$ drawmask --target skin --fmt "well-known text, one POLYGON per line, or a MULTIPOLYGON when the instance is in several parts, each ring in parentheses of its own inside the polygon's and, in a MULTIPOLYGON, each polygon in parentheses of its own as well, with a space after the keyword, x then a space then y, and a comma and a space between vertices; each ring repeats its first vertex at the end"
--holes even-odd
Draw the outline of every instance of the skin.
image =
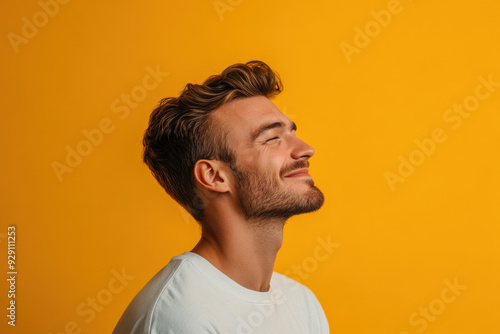
POLYGON ((231 144, 236 162, 235 166, 216 160, 199 160, 194 167, 194 174, 198 191, 208 200, 204 209, 205 219, 200 240, 191 251, 203 257, 223 273, 243 287, 257 291, 268 291, 277 254, 283 243, 283 228, 287 219, 296 214, 314 211, 320 208, 324 200, 323 194, 315 186, 311 176, 307 174, 308 161, 314 154, 314 149, 296 136, 296 132, 292 126, 293 122, 285 115, 264 95, 233 100, 213 112, 214 120, 228 131, 228 140, 231 144), (263 131, 260 136, 252 141, 252 134, 265 125, 280 122, 284 125, 263 131), (303 169, 306 173, 292 175, 288 175, 303 169), (235 174, 234 168, 238 171, 239 179, 235 174))

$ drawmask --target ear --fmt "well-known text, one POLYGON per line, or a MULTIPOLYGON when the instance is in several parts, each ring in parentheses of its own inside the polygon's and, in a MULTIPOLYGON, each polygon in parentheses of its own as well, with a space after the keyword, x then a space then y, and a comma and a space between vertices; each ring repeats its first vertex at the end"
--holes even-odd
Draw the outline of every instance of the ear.
POLYGON ((194 167, 194 174, 195 178, 200 185, 205 189, 216 192, 226 192, 230 190, 229 179, 226 170, 225 165, 219 161, 215 160, 208 160, 202 159, 197 161, 194 167))

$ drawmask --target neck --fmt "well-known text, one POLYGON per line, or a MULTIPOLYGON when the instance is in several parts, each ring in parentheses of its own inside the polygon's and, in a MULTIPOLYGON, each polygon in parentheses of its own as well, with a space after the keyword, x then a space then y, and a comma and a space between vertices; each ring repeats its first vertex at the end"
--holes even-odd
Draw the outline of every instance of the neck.
POLYGON ((203 257, 222 272, 237 283, 246 288, 257 291, 268 291, 276 257, 283 241, 283 228, 285 221, 281 219, 274 219, 262 220, 258 222, 246 220, 240 216, 225 217, 218 214, 218 219, 208 219, 202 228, 202 235, 200 241, 191 251, 203 257))

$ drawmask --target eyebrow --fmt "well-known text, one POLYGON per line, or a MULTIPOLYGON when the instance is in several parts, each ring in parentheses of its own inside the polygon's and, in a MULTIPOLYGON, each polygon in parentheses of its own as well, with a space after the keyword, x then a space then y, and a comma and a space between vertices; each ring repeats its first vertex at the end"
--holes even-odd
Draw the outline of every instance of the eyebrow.
MULTIPOLYGON (((267 124, 266 124, 262 126, 251 135, 251 141, 253 142, 257 139, 265 132, 274 128, 284 128, 285 124, 282 122, 275 122, 267 124)), ((291 131, 295 130, 296 131, 297 130, 297 126, 295 122, 291 122, 290 129, 291 131)))

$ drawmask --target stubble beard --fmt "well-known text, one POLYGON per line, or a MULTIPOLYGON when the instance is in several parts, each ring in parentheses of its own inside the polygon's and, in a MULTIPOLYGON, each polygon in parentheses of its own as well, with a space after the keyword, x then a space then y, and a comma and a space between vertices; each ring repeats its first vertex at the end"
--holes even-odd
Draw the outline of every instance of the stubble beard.
POLYGON ((308 191, 304 193, 298 193, 292 189, 288 188, 273 175, 260 174, 233 165, 231 168, 236 179, 236 189, 240 206, 247 220, 252 221, 278 220, 284 222, 291 217, 299 214, 312 212, 318 210, 324 204, 324 195, 314 184, 312 179, 302 181, 307 183, 309 187, 308 191))

